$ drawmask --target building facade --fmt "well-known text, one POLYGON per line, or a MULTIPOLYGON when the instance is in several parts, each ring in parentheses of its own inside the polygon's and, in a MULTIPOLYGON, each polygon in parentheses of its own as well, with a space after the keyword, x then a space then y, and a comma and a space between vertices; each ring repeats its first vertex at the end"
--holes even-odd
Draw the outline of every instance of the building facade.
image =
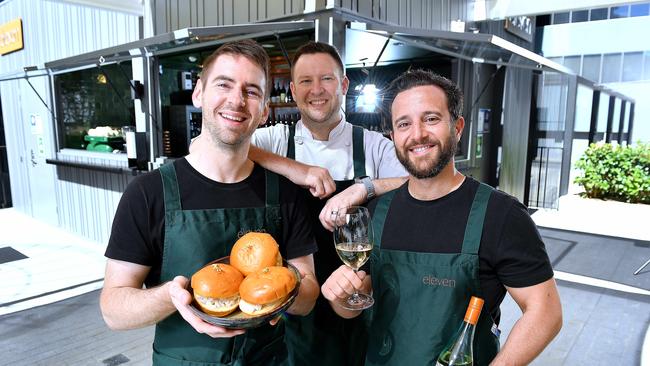
MULTIPOLYGON (((200 131, 200 113, 187 101, 204 57, 226 40, 252 38, 266 46, 271 57, 274 86, 286 86, 288 78, 287 56, 307 39, 329 42, 341 51, 352 84, 345 104, 349 121, 379 131, 386 122, 374 107, 359 103, 366 85, 380 90, 396 75, 411 67, 425 67, 455 80, 464 89, 466 128, 457 157, 458 169, 536 206, 552 206, 568 184, 568 169, 563 168, 570 157, 572 139, 559 133, 564 127, 573 125, 579 76, 562 65, 535 54, 535 17, 491 20, 475 18, 476 1, 313 1, 255 0, 190 1, 181 8, 176 1, 146 0, 140 13, 119 12, 102 5, 103 1, 46 1, 50 12, 41 12, 27 2, 7 0, 0 5, 0 20, 25 19, 25 48, 0 58, 0 85, 14 208, 99 242, 107 241, 112 219, 119 197, 132 177, 186 153, 188 139, 200 131), (551 179, 541 177, 541 167, 553 160, 537 151, 543 139, 563 142, 557 157, 561 167, 551 179), (90 129, 105 127, 118 132, 123 125, 133 132, 137 148, 130 163, 122 138, 113 136, 90 136, 90 129), (554 116, 553 134, 538 135, 538 126, 554 116)), ((290 103, 273 103, 273 123, 297 120, 295 105, 290 103)))

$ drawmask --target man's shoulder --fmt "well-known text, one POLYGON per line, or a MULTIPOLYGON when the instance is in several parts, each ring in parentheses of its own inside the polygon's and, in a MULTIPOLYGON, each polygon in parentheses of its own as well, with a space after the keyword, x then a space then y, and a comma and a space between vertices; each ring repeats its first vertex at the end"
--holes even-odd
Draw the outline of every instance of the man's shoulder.
POLYGON ((287 125, 277 124, 277 125, 262 127, 258 128, 254 131, 253 138, 254 139, 265 137, 281 138, 289 135, 288 134, 289 126, 287 125))

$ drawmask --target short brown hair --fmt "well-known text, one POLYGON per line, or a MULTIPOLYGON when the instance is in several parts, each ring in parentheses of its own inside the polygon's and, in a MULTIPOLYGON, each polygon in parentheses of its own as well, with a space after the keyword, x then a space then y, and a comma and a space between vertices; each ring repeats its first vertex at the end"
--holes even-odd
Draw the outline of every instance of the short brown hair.
POLYGON ((293 78, 294 69, 296 64, 300 57, 307 54, 311 54, 324 53, 330 55, 335 61, 339 67, 339 71, 341 72, 341 76, 343 76, 345 71, 343 63, 341 57, 339 53, 335 47, 326 43, 320 42, 310 41, 297 49, 292 61, 291 69, 292 77, 293 78))
POLYGON ((203 61, 203 70, 201 73, 201 77, 209 69, 219 56, 227 54, 235 56, 241 56, 246 58, 261 68, 264 74, 266 81, 264 88, 264 98, 268 100, 270 93, 269 93, 271 83, 269 69, 269 57, 265 50, 256 41, 249 39, 242 40, 225 43, 218 48, 203 61))
MULTIPOLYGON (((400 93, 419 86, 436 86, 442 89, 445 94, 447 99, 448 109, 453 125, 462 116, 463 110, 463 94, 457 84, 450 80, 444 77, 427 70, 418 69, 404 72, 391 82, 386 94, 388 103, 387 107, 388 116, 388 120, 391 121, 392 104, 396 96, 400 93)), ((392 123, 389 123, 389 124, 392 129, 392 123)))

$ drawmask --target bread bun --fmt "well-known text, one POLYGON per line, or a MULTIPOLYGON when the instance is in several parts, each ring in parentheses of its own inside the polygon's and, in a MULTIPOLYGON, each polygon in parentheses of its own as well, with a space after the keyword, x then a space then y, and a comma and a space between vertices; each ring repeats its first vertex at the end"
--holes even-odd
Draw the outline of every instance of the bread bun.
POLYGON ((282 265, 282 258, 280 254, 278 245, 271 235, 266 233, 250 232, 241 237, 234 245, 231 250, 230 259, 230 264, 239 270, 245 276, 258 271, 265 267, 282 265))
POLYGON ((239 287, 244 278, 241 272, 231 265, 220 263, 205 266, 194 274, 191 279, 191 284, 194 294, 194 299, 203 312, 216 316, 224 316, 232 312, 237 309, 240 297, 239 294, 239 287))
POLYGON ((239 306, 241 311, 247 314, 257 316, 267 314, 271 312, 281 305, 295 287, 297 282, 295 275, 288 268, 279 266, 270 266, 260 270, 247 276, 242 282, 239 289, 241 299, 239 306))

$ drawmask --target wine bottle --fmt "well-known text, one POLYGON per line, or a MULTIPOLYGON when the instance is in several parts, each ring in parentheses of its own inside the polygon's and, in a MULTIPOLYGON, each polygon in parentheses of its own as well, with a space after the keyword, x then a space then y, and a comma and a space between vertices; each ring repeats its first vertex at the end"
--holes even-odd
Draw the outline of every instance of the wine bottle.
POLYGON ((293 102, 293 98, 290 86, 287 83, 286 88, 286 102, 289 103, 293 102))
POLYGON ((279 91, 277 85, 277 83, 273 83, 273 87, 271 93, 270 100, 271 98, 271 103, 277 103, 279 98, 279 91))
POLYGON ((280 86, 279 97, 280 98, 279 101, 281 103, 285 103, 286 101, 286 90, 285 86, 281 84, 280 86))
POLYGON ((473 341, 476 325, 480 315, 484 301, 483 299, 472 296, 465 315, 464 320, 456 334, 448 345, 443 350, 437 358, 436 366, 473 366, 473 341))

